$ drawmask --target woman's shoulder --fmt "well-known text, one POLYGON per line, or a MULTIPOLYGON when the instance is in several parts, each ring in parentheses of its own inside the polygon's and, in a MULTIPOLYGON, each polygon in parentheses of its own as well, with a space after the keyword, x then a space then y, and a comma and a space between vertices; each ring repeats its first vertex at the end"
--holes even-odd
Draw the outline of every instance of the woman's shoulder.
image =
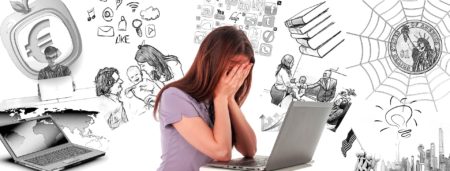
POLYGON ((196 101, 188 94, 182 90, 176 87, 169 87, 163 91, 162 95, 161 95, 164 100, 164 97, 169 97, 171 100, 180 99, 186 100, 194 102, 196 101))

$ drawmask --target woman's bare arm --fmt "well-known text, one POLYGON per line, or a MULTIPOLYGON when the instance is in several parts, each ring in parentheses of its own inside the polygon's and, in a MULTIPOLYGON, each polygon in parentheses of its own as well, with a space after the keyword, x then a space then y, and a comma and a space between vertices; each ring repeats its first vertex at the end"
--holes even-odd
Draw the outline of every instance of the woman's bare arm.
POLYGON ((236 148, 243 156, 248 157, 253 157, 255 154, 257 150, 256 143, 256 137, 254 132, 250 125, 248 123, 244 116, 244 115, 241 110, 240 107, 235 100, 231 98, 229 101, 228 105, 230 112, 230 117, 232 126, 233 125, 235 140, 236 140, 235 144, 236 148))
POLYGON ((198 117, 182 117, 181 121, 174 124, 173 125, 183 138, 195 148, 204 154, 216 160, 221 161, 227 161, 231 159, 232 139, 231 126, 227 104, 227 99, 219 98, 214 99, 215 119, 214 127, 211 129, 205 122, 202 118, 198 117))

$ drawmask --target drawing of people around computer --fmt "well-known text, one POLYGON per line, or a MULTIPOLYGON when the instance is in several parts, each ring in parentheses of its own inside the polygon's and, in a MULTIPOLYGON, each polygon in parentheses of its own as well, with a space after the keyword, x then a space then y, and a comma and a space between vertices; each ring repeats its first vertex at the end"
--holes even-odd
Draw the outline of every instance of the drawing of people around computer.
POLYGON ((96 95, 101 98, 102 108, 106 111, 101 111, 104 113, 104 117, 110 128, 113 130, 117 128, 124 123, 128 122, 128 118, 121 99, 120 95, 122 91, 122 85, 123 81, 121 79, 119 75, 119 71, 115 68, 111 67, 106 67, 99 70, 95 78, 96 91, 96 95))

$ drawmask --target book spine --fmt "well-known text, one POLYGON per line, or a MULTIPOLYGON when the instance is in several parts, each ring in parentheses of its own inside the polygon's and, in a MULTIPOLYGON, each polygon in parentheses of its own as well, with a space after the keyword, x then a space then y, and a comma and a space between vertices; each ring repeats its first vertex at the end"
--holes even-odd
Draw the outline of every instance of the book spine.
POLYGON ((299 49, 300 53, 302 53, 302 54, 311 56, 316 57, 322 58, 319 54, 317 50, 314 50, 310 48, 304 46, 300 46, 299 49))
POLYGON ((290 19, 286 21, 285 22, 286 27, 290 28, 295 27, 299 25, 305 24, 305 22, 304 22, 302 17, 297 17, 299 18, 290 19))
POLYGON ((292 27, 294 28, 289 28, 290 33, 295 34, 304 34, 306 33, 302 31, 301 27, 292 27))
POLYGON ((310 48, 310 45, 308 44, 309 38, 307 39, 303 39, 299 38, 295 40, 302 46, 310 48))
POLYGON ((319 49, 318 53, 322 58, 326 56, 326 55, 332 51, 343 42, 344 42, 345 39, 341 39, 337 44, 333 45, 331 49, 319 49))

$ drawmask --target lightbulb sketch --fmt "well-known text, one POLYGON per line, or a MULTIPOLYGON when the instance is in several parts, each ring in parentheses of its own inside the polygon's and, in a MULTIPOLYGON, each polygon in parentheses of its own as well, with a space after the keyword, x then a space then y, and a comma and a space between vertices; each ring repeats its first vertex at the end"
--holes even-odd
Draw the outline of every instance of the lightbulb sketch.
POLYGON ((418 101, 425 101, 433 103, 436 111, 439 111, 436 102, 444 98, 450 93, 450 89, 446 88, 450 85, 450 70, 448 66, 450 59, 447 44, 447 40, 450 36, 450 18, 449 14, 450 10, 450 3, 442 0, 428 0, 406 1, 402 0, 394 1, 363 1, 371 10, 371 14, 369 22, 361 33, 347 33, 359 38, 362 50, 360 60, 358 64, 348 67, 347 69, 361 67, 370 80, 372 92, 366 97, 368 98, 375 93, 379 93, 394 97, 398 100, 409 98, 418 101))
MULTIPOLYGON (((382 132, 389 129, 390 128, 396 128, 398 133, 399 134, 404 138, 409 138, 411 135, 412 129, 410 129, 412 124, 413 124, 417 127, 418 126, 417 121, 414 117, 415 113, 419 114, 423 113, 421 111, 412 107, 411 108, 411 104, 418 102, 414 100, 407 103, 407 99, 405 98, 400 99, 397 103, 394 103, 396 99, 393 95, 390 99, 389 103, 390 107, 385 109, 385 108, 379 105, 375 106, 385 112, 385 122, 388 126, 381 129, 380 132, 382 132)), ((374 120, 374 122, 378 122, 381 123, 384 121, 380 120, 374 120)))

